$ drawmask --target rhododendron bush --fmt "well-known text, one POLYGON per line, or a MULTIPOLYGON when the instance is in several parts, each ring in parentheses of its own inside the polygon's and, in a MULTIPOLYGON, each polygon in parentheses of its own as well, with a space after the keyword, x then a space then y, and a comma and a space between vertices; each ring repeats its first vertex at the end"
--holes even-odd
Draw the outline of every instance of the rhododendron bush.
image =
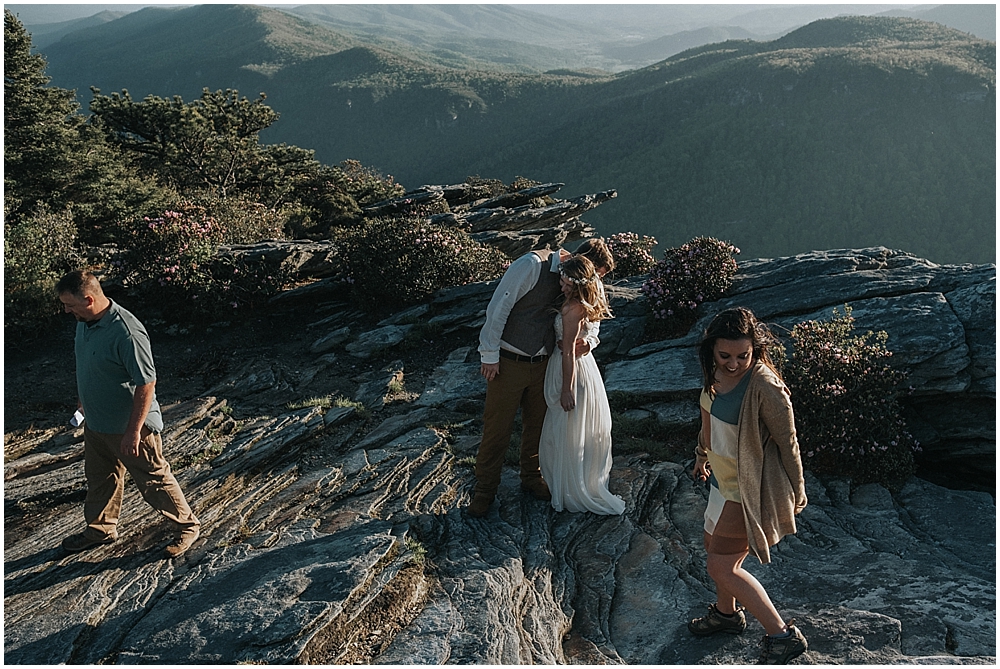
POLYGON ((615 261, 615 268, 613 272, 613 277, 622 278, 644 274, 648 273, 657 262, 650 251, 657 243, 656 239, 645 235, 641 236, 633 232, 621 232, 613 235, 608 238, 606 243, 615 261))
POLYGON ((350 283, 353 296, 365 308, 397 307, 419 302, 442 288, 493 279, 501 275, 510 261, 498 249, 478 243, 462 230, 432 224, 418 217, 400 216, 375 219, 360 226, 342 231, 335 239, 345 281, 350 283))
POLYGON ((640 288, 647 298, 651 315, 654 319, 662 322, 665 330, 683 334, 696 320, 695 312, 700 304, 720 299, 731 284, 738 267, 734 256, 740 252, 734 245, 711 237, 698 237, 679 247, 666 250, 664 258, 649 271, 649 278, 640 288))
POLYGON ((253 260, 237 259, 216 255, 225 234, 222 226, 200 206, 184 205, 155 217, 148 217, 132 222, 127 229, 127 247, 112 264, 111 274, 142 301, 184 320, 224 320, 227 315, 243 308, 257 306, 281 289, 287 279, 280 265, 263 258, 253 260))
POLYGON ((782 371, 791 391, 798 437, 804 466, 815 473, 849 476, 856 483, 878 482, 893 486, 907 479, 915 470, 913 455, 918 448, 901 415, 898 397, 905 391, 907 373, 889 364, 893 353, 886 347, 888 336, 884 331, 855 334, 851 307, 845 307, 843 316, 835 309, 829 321, 806 321, 794 326, 790 336, 793 353, 782 371))

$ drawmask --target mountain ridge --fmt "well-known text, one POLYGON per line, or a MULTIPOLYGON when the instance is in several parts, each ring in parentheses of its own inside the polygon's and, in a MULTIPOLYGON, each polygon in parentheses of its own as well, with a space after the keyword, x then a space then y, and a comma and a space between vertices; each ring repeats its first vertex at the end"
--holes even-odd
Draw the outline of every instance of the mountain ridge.
MULTIPOLYGON (((663 245, 677 245, 700 233, 730 238, 750 253, 762 256, 787 255, 814 248, 885 244, 943 262, 992 260, 981 239, 995 240, 995 134, 995 44, 936 24, 906 18, 858 17, 820 20, 773 41, 735 40, 695 47, 642 69, 615 74, 565 69, 539 74, 447 67, 412 51, 398 52, 321 28, 299 35, 300 20, 270 9, 219 7, 211 9, 156 10, 156 27, 171 26, 157 41, 174 45, 169 36, 185 35, 187 49, 121 75, 88 54, 84 43, 48 52, 53 84, 79 90, 128 88, 135 98, 148 93, 193 98, 204 88, 236 88, 251 95, 263 90, 282 119, 261 137, 314 149, 325 163, 354 158, 395 176, 405 184, 459 182, 471 175, 565 181, 586 192, 619 189, 617 204, 595 213, 595 224, 605 235, 625 229, 657 237, 663 245), (210 26, 225 25, 224 39, 193 39, 195 22, 206 35, 210 26)), ((142 63, 141 44, 116 55, 119 62, 142 63)), ((114 22, 90 31, 113 31, 114 22)))
MULTIPOLYGON (((102 89, 135 88, 141 81, 154 80, 168 72, 178 71, 182 81, 195 77, 214 78, 221 83, 209 87, 225 88, 224 79, 243 84, 240 73, 254 81, 254 76, 245 74, 256 66, 279 65, 335 52, 358 45, 354 40, 288 14, 250 5, 200 5, 181 9, 145 8, 115 21, 72 33, 49 47, 46 55, 52 63, 64 63, 64 72, 52 66, 53 81, 57 86, 62 78, 85 76, 84 72, 116 71, 123 60, 129 64, 131 86, 109 86, 103 82, 90 84, 102 89), (86 62, 79 62, 74 56, 82 48, 87 54, 86 62), (177 45, 185 43, 197 46, 177 51, 177 45)), ((192 95, 193 85, 186 91, 177 91, 186 97, 192 95)), ((177 77, 167 76, 165 81, 176 85, 177 77)), ((141 91, 142 96, 153 91, 141 91)))
MULTIPOLYGON (((899 10, 892 5, 787 5, 778 10, 766 5, 714 6, 680 5, 632 6, 572 5, 302 5, 271 7, 326 26, 362 41, 375 43, 391 50, 415 50, 439 65, 510 71, 539 72, 557 69, 603 69, 609 71, 632 70, 671 56, 685 48, 736 36, 768 41, 818 19, 850 14, 907 16, 945 24, 995 42, 995 5, 947 5, 899 10)), ((76 5, 9 5, 37 35, 36 46, 46 46, 74 28, 67 25, 78 20, 83 27, 91 18, 76 5), (64 25, 55 35, 51 23, 61 20, 64 25)), ((128 11, 131 5, 87 5, 95 10, 128 11)))

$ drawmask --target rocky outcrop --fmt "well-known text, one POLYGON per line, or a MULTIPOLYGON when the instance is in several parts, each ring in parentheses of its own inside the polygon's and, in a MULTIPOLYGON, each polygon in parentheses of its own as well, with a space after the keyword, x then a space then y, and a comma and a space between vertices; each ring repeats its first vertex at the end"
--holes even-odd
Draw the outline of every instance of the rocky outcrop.
MULTIPOLYGON (((696 391, 701 382, 695 354, 698 336, 715 312, 731 306, 745 305, 774 326, 779 335, 801 321, 826 319, 846 305, 851 306, 857 331, 885 330, 889 336, 887 346, 894 352, 893 363, 907 370, 914 392, 905 402, 909 426, 923 447, 922 463, 925 470, 938 478, 953 472, 955 481, 972 477, 978 482, 992 486, 995 470, 995 266, 941 266, 908 254, 881 248, 814 252, 788 258, 744 262, 726 298, 702 307, 704 315, 687 337, 634 347, 618 345, 615 350, 625 358, 607 363, 606 380, 608 390, 656 397, 696 391)), ((616 326, 627 343, 645 326, 642 316, 625 317, 616 326)))
MULTIPOLYGON (((73 557, 59 551, 60 538, 80 528, 83 487, 82 432, 68 427, 8 436, 5 440, 5 662, 13 664, 100 663, 434 663, 737 664, 755 660, 761 628, 754 620, 742 637, 695 639, 683 624, 714 597, 701 542, 706 490, 688 477, 689 463, 618 454, 610 485, 628 504, 622 517, 561 513, 521 493, 514 469, 505 471, 497 503, 484 520, 470 520, 459 511, 468 502, 484 392, 474 341, 493 285, 479 284, 444 291, 408 316, 371 324, 345 310, 336 319, 310 329, 310 343, 347 326, 347 337, 313 353, 316 363, 298 371, 258 357, 236 366, 205 395, 164 408, 166 452, 205 529, 191 552, 172 562, 159 557, 170 532, 128 485, 119 541, 73 557), (347 349, 400 322, 434 323, 441 331, 466 332, 470 341, 441 356, 420 392, 397 401, 391 394, 419 349, 389 350, 352 381, 358 405, 289 407, 285 398, 341 363, 349 370, 367 361, 347 349), (257 419, 236 421, 228 406, 235 401, 262 407, 257 419)), ((811 644, 798 663, 852 664, 995 663, 995 502, 987 492, 953 490, 913 477, 899 492, 806 475, 810 504, 798 518, 798 532, 772 549, 772 565, 748 564, 784 614, 794 617, 811 644)), ((789 323, 850 302, 860 325, 889 330, 891 345, 922 380, 914 401, 934 403, 934 428, 943 445, 986 442, 991 426, 948 411, 994 393, 993 267, 941 267, 882 248, 744 263, 733 295, 704 311, 744 303, 775 323, 789 323)), ((667 433, 689 427, 698 374, 689 361, 696 336, 640 346, 644 314, 637 280, 609 288, 618 317, 603 329, 599 354, 610 390, 631 394, 667 433)))
MULTIPOLYGON (((467 231, 474 240, 496 247, 512 259, 535 249, 557 247, 595 236, 594 228, 580 219, 582 214, 618 196, 614 190, 562 200, 552 198, 565 184, 551 183, 523 189, 489 198, 477 197, 480 190, 469 184, 445 186, 425 186, 396 198, 371 205, 362 211, 369 218, 420 211, 422 207, 444 212, 433 214, 421 214, 430 222, 467 231)), ((257 260, 262 258, 281 265, 292 275, 302 279, 333 277, 338 273, 336 243, 322 240, 274 240, 251 244, 222 246, 220 254, 257 260)), ((316 291, 326 286, 313 286, 310 290, 316 291)))

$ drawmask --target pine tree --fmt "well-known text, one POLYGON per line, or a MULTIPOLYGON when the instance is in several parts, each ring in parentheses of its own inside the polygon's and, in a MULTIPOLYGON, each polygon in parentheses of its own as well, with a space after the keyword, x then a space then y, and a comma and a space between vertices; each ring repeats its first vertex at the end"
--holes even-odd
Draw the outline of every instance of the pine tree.
POLYGON ((186 103, 179 95, 169 99, 150 94, 140 101, 133 100, 127 90, 107 96, 94 89, 95 96, 90 105, 94 127, 102 130, 110 145, 123 152, 138 170, 208 205, 234 198, 262 204, 273 211, 290 205, 299 209, 292 226, 300 232, 356 219, 361 213, 352 195, 343 170, 325 165, 316 160, 314 151, 284 144, 262 145, 258 134, 278 120, 278 113, 265 104, 265 94, 254 100, 242 97, 237 90, 213 91, 205 88, 200 98, 186 103))
POLYGON ((63 208, 68 188, 80 168, 77 156, 82 152, 78 130, 85 120, 77 112, 78 108, 73 91, 47 86, 51 79, 45 74, 46 62, 42 56, 31 52, 31 36, 10 11, 5 9, 4 98, 4 177, 6 213, 17 220, 41 205, 47 205, 54 210, 63 208))

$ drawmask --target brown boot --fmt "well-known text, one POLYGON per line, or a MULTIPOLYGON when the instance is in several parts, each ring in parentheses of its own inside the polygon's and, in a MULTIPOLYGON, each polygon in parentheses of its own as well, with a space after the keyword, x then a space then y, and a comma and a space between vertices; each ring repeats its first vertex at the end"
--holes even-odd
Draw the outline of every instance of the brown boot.
POLYGON ((61 545, 64 551, 71 553, 75 553, 82 552, 101 545, 111 544, 116 540, 116 536, 106 536, 99 538, 95 538, 86 532, 68 536, 64 538, 61 545))
POLYGON ((167 558, 175 558, 186 552, 194 543, 200 535, 200 530, 198 525, 191 527, 185 528, 175 540, 165 548, 165 554, 167 558))
POLYGON ((547 484, 541 477, 526 481, 522 481, 521 485, 521 489, 531 494, 536 499, 543 501, 551 501, 551 494, 547 484))
POLYGON ((470 503, 465 510, 466 514, 473 518, 481 518, 485 517, 494 499, 494 495, 477 492, 470 503))

